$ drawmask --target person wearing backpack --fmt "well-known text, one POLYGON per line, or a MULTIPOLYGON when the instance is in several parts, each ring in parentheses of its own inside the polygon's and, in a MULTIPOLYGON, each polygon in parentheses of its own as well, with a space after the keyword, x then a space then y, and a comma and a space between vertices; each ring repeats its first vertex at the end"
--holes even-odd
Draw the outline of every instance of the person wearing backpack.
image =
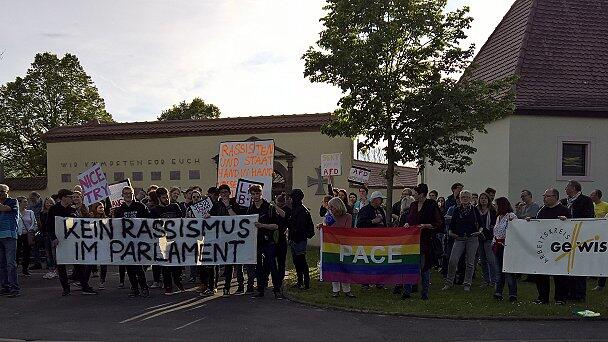
POLYGON ((262 187, 258 185, 253 185, 248 189, 251 196, 252 203, 247 211, 248 215, 258 214, 259 218, 255 225, 258 230, 257 235, 257 263, 256 267, 257 289, 258 293, 253 296, 255 298, 263 298, 267 284, 268 274, 270 273, 272 279, 274 295, 276 299, 283 299, 285 298, 281 290, 282 286, 278 271, 276 260, 276 243, 275 238, 279 235, 274 233, 278 230, 278 215, 275 207, 262 197, 262 187))
POLYGON ((310 276, 309 269, 306 258, 307 241, 315 235, 313 222, 310 213, 303 204, 304 192, 300 189, 295 189, 291 191, 292 206, 292 210, 289 227, 288 238, 292 253, 293 260, 297 275, 297 287, 300 289, 310 289, 310 276))

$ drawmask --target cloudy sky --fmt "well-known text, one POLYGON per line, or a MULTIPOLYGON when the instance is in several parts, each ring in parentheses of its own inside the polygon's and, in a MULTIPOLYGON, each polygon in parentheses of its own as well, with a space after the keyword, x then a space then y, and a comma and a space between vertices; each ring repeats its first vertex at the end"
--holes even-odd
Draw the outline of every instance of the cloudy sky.
MULTIPOLYGON (((170 0, 58 0, 52 1, 0 0, 0 85, 26 72, 36 53, 47 51, 62 55, 67 52, 75 54, 100 91, 109 112, 119 121, 139 121, 154 120, 161 111, 180 101, 198 96, 220 107, 223 116, 235 116, 326 112, 334 109, 340 92, 331 86, 311 83, 303 77, 302 53, 317 40, 321 26, 318 20, 323 14, 322 8, 324 1, 316 0, 170 0)), ((479 48, 511 5, 514 0, 449 0, 450 9, 468 5, 475 20, 469 33, 470 39, 479 48)))

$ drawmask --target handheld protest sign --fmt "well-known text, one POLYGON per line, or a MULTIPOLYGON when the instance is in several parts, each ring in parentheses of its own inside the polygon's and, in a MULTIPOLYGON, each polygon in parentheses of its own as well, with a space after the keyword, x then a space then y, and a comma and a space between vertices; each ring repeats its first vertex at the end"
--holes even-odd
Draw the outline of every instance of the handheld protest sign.
POLYGON ((213 203, 210 197, 206 197, 205 199, 193 204, 191 204, 189 208, 192 212, 196 218, 202 218, 207 214, 208 214, 212 207, 213 207, 213 203))
POLYGON ((368 183, 371 174, 371 170, 361 167, 356 166, 352 166, 349 173, 348 180, 350 182, 359 185, 364 185, 368 183))
POLYGON ((263 197, 267 199, 272 199, 272 177, 274 170, 274 140, 236 141, 220 142, 218 158, 218 173, 217 185, 228 184, 231 189, 231 196, 235 196, 235 194, 239 179, 245 179, 263 184, 263 197))
POLYGON ((120 206, 124 201, 123 197, 122 196, 122 191, 124 187, 131 186, 130 179, 126 179, 116 183, 111 184, 107 187, 109 187, 110 194, 109 198, 111 203, 111 208, 115 208, 120 207, 120 206))
POLYGON ((88 169, 78 175, 79 183, 83 191, 83 203, 88 206, 92 204, 103 200, 110 196, 110 191, 107 182, 106 176, 103 172, 100 165, 96 163, 88 169))
POLYGON ((238 179, 237 186, 235 196, 236 202, 239 206, 244 207, 249 207, 251 203, 251 196, 249 193, 249 188, 253 185, 259 185, 263 187, 265 185, 262 183, 244 179, 238 179))
POLYGON ((342 173, 341 157, 341 153, 334 153, 330 154, 321 154, 321 172, 322 176, 326 177, 335 176, 340 176, 342 173))

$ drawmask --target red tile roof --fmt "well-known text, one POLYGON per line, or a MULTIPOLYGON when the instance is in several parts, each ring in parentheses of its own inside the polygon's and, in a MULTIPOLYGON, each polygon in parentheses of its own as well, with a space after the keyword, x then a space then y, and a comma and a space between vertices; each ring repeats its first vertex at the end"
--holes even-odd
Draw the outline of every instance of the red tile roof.
POLYGON ((262 133, 296 132, 309 131, 318 131, 322 125, 330 121, 332 116, 329 112, 320 114, 283 115, 273 116, 235 117, 214 119, 165 121, 118 123, 99 123, 93 122, 78 126, 66 126, 54 128, 43 135, 43 141, 48 142, 92 140, 106 140, 139 139, 163 137, 196 136, 202 136, 247 133, 247 134, 262 133))
POLYGON ((516 0, 510 9, 474 59, 474 63, 478 65, 478 69, 473 72, 473 77, 489 81, 515 74, 519 76, 516 86, 516 113, 571 115, 608 115, 608 19, 608 3, 604 0, 516 0))
POLYGON ((42 176, 38 177, 18 178, 5 178, 3 182, 9 186, 10 190, 42 190, 46 189, 47 185, 47 177, 42 176))
MULTIPOLYGON (((376 163, 358 160, 353 160, 353 166, 362 167, 371 170, 370 179, 368 185, 369 188, 379 188, 386 189, 386 180, 384 176, 387 168, 387 164, 376 163)), ((400 166, 395 166, 394 188, 415 187, 418 182, 418 169, 416 168, 400 166)))

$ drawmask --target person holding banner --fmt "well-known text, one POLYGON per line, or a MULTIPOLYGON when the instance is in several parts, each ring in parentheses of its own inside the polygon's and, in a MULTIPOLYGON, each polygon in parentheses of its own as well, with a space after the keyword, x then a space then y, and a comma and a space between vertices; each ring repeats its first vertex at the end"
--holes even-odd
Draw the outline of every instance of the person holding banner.
MULTIPOLYGON (((258 230, 257 263, 256 267, 257 279, 257 293, 254 298, 263 298, 267 281, 269 272, 272 279, 274 295, 276 299, 284 299, 281 289, 282 285, 281 280, 279 279, 276 261, 276 243, 274 239, 275 235, 273 231, 278 230, 278 215, 274 206, 265 200, 262 196, 262 186, 255 184, 249 187, 252 202, 247 212, 248 215, 258 214, 259 218, 255 225, 258 230)), ((253 276, 248 273, 248 277, 253 276)))
MULTIPOLYGON (((171 203, 168 190, 163 187, 161 187, 155 190, 159 200, 159 204, 151 212, 151 218, 182 218, 182 213, 181 209, 177 203, 171 203)), ((179 291, 184 292, 185 290, 181 282, 182 268, 181 266, 162 266, 162 271, 165 293, 166 295, 170 295, 174 292, 172 286, 174 283, 179 291)))
MULTIPOLYGON (((325 224, 329 227, 342 228, 352 228, 352 214, 347 213, 347 209, 343 201, 339 197, 335 197, 329 201, 328 209, 331 213, 335 221, 331 224, 325 224)), ((340 290, 341 288, 344 294, 347 298, 355 298, 351 291, 351 287, 349 283, 332 282, 332 297, 336 298, 339 297, 340 290)))
POLYGON ((286 263, 287 252, 288 250, 287 231, 289 230, 289 222, 291 215, 291 209, 287 202, 288 196, 284 193, 276 198, 276 209, 279 216, 279 220, 278 225, 279 225, 277 241, 277 251, 276 256, 278 273, 282 285, 285 277, 286 263))
MULTIPOLYGON (((114 215, 115 218, 146 218, 150 217, 150 213, 146 207, 140 202, 136 202, 134 199, 134 191, 131 186, 127 186, 122 189, 122 195, 124 202, 115 210, 114 215)), ((125 267, 131 287, 131 292, 128 296, 132 298, 142 295, 141 296, 145 298, 149 297, 149 289, 147 284, 145 272, 143 266, 139 265, 129 265, 125 267)))
MULTIPOLYGON (((73 218, 77 217, 76 210, 72 205, 73 196, 73 192, 67 189, 61 189, 58 193, 58 201, 54 206, 49 209, 47 221, 47 231, 51 236, 53 249, 57 246, 59 242, 57 238, 56 232, 55 217, 61 217, 66 218, 73 217, 73 218)), ((74 266, 74 274, 77 276, 82 288, 82 294, 87 295, 96 295, 97 293, 88 284, 90 272, 90 266, 88 269, 89 271, 87 275, 86 269, 82 271, 78 270, 83 268, 81 264, 74 266)), ((70 294, 70 285, 65 264, 57 265, 57 270, 63 291, 62 296, 66 296, 70 294)))
POLYGON ((517 281, 514 274, 503 272, 504 256, 504 252, 507 226, 509 222, 517 218, 511 205, 507 198, 503 197, 496 199, 497 214, 497 218, 494 230, 493 250, 496 257, 497 268, 496 272, 497 276, 494 298, 498 300, 503 300, 503 290, 506 280, 509 290, 509 302, 517 302, 517 281))
POLYGON ((292 211, 289 223, 289 227, 288 238, 292 253, 293 262, 297 273, 297 288, 306 290, 310 288, 310 275, 306 257, 307 239, 314 237, 314 225, 309 211, 303 204, 304 194, 301 189, 293 189, 290 195, 292 203, 292 211))
MULTIPOLYGON (((568 209, 559 202, 559 191, 553 188, 550 188, 545 191, 543 198, 544 206, 537 212, 536 219, 542 220, 547 219, 556 219, 565 220, 570 217, 570 213, 568 209)), ((536 274, 534 276, 538 293, 538 298, 532 302, 535 304, 549 304, 550 288, 550 275, 536 274)), ((564 305, 568 290, 568 282, 567 277, 554 275, 554 281, 555 291, 554 298, 556 305, 564 305)), ((530 221, 531 217, 526 217, 526 221, 530 221)))
MULTIPOLYGON (((416 226, 421 229, 420 242, 420 268, 422 288, 421 295, 422 300, 429 300, 430 275, 430 271, 433 264, 432 259, 432 250, 433 240, 437 231, 441 229, 443 221, 437 203, 432 200, 427 198, 428 192, 428 186, 423 183, 416 185, 412 192, 415 202, 411 203, 408 214, 408 221, 406 226, 416 226)), ((410 298, 412 290, 412 284, 405 284, 402 299, 406 299, 410 298)))
POLYGON ((386 214, 382 206, 383 200, 385 197, 380 191, 376 191, 371 194, 370 201, 368 204, 361 208, 357 216, 357 222, 356 227, 364 228, 387 227, 387 221, 386 214))

